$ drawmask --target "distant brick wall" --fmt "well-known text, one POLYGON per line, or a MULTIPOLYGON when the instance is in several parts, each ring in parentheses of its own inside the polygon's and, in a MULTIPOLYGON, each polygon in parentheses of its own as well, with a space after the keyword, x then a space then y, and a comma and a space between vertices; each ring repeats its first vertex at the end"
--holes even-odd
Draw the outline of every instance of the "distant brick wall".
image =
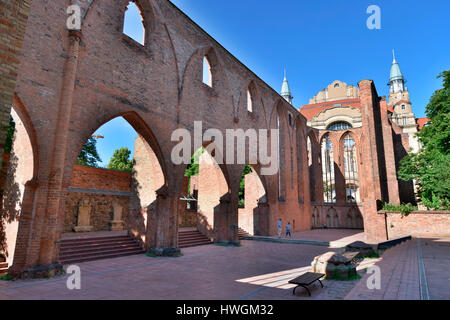
POLYGON ((9 124, 9 120, 15 89, 15 85, 20 59, 20 55, 29 12, 29 6, 30 0, 0 0, 0 159, 2 159, 6 134, 9 124))
MULTIPOLYGON (((450 236, 450 211, 415 211, 406 216, 403 216, 399 213, 392 212, 386 213, 386 222, 389 239, 393 239, 411 235, 414 237, 427 237, 450 236)), ((385 214, 382 211, 380 215, 385 214)))
POLYGON ((94 228, 93 231, 106 231, 111 229, 109 223, 112 219, 113 211, 113 204, 118 203, 123 207, 122 220, 125 221, 125 229, 129 225, 128 216, 130 204, 131 178, 131 174, 127 172, 120 172, 111 170, 81 166, 75 165, 73 172, 72 179, 66 199, 63 232, 72 232, 75 225, 76 227, 79 202, 83 200, 88 200, 91 206, 91 224, 94 228))
POLYGON ((122 172, 104 169, 81 166, 76 165, 73 172, 70 187, 105 190, 114 191, 131 192, 131 173, 126 172, 122 172))

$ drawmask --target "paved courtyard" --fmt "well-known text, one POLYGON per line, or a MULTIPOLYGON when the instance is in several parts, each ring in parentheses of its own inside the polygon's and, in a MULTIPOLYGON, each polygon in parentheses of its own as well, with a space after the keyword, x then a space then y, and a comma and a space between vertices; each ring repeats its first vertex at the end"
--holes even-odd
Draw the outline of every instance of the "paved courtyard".
MULTIPOLYGON (((212 245, 183 249, 184 256, 177 258, 154 258, 141 255, 89 262, 79 264, 82 274, 82 289, 69 291, 66 287, 66 277, 57 278, 48 280, 0 282, 0 299, 201 299, 310 299, 303 289, 297 289, 296 296, 292 295, 292 286, 286 282, 309 269, 312 257, 331 250, 325 247, 305 245, 268 243, 252 241, 242 241, 242 247, 223 247, 212 245)), ((352 287, 351 281, 343 284, 333 281, 324 281, 325 289, 321 289, 319 285, 312 287, 313 299, 342 299, 352 287)))
MULTIPOLYGON (((311 230, 303 231, 292 233, 292 237, 286 237, 283 232, 281 239, 284 240, 299 240, 307 242, 312 242, 323 243, 336 248, 340 247, 344 247, 349 244, 356 241, 364 241, 364 231, 355 229, 315 229, 311 230)), ((278 239, 278 236, 269 237, 273 239, 278 239)))
POLYGON ((319 284, 311 287, 312 297, 308 297, 307 293, 301 288, 297 289, 296 296, 292 295, 293 286, 288 284, 289 280, 309 270, 311 261, 316 256, 328 251, 338 251, 338 249, 320 246, 252 241, 242 241, 242 247, 224 247, 212 245, 183 249, 184 256, 177 258, 154 258, 140 255, 82 263, 78 264, 82 271, 81 290, 68 290, 66 286, 67 276, 46 280, 22 281, 0 281, 0 299, 137 299, 204 300, 215 299, 238 300, 252 300, 279 299, 288 300, 311 299, 315 300, 326 299, 420 299, 425 287, 431 299, 450 299, 450 272, 448 268, 450 257, 450 237, 439 239, 415 239, 388 250, 378 259, 364 260, 366 266, 376 263, 381 269, 381 290, 367 290, 366 280, 369 275, 361 272, 362 280, 346 281, 325 280, 323 290, 319 284), (419 281, 420 263, 423 264, 426 277, 426 284, 419 281))

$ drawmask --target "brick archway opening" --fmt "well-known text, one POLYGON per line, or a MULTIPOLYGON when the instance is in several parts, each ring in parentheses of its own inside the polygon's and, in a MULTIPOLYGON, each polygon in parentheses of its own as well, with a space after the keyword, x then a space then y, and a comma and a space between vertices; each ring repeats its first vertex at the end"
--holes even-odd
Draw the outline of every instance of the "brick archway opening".
POLYGON ((242 179, 240 183, 239 197, 238 222, 240 236, 260 234, 260 228, 259 222, 259 206, 268 204, 266 188, 260 175, 258 166, 250 165, 246 165, 242 174, 242 179))
POLYGON ((205 145, 194 152, 191 160, 191 164, 187 166, 184 177, 182 190, 183 198, 181 201, 181 208, 178 219, 179 231, 178 237, 180 248, 211 243, 211 240, 218 240, 222 238, 223 230, 226 229, 226 216, 228 209, 228 200, 226 199, 230 193, 230 190, 225 167, 219 163, 222 156, 215 147, 214 143, 205 143, 205 145))
POLYGON ((38 160, 36 146, 33 145, 34 137, 32 127, 26 112, 16 96, 11 112, 10 121, 4 156, 3 155, 2 164, 0 180, 2 201, 1 200, 0 225, 0 252, 3 256, 0 262, 0 270, 12 265, 15 261, 15 255, 19 256, 23 253, 17 250, 16 244, 19 234, 21 220, 25 219, 26 214, 32 214, 27 210, 32 203, 34 190, 33 185, 38 160))
POLYGON ((68 263, 93 260, 142 252, 144 248, 149 247, 150 229, 154 229, 150 217, 156 205, 158 191, 167 184, 161 161, 162 157, 155 137, 139 117, 133 113, 127 113, 116 117, 103 124, 91 135, 82 149, 73 168, 70 182, 65 200, 59 259, 62 264, 68 263), (92 151, 97 145, 102 156, 100 164, 92 151), (105 155, 109 159, 102 159, 105 155))

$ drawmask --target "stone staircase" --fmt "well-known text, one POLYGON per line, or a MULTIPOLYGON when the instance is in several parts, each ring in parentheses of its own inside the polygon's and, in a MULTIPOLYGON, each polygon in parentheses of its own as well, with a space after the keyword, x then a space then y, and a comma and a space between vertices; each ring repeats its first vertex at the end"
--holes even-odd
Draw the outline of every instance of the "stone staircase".
POLYGON ((144 251, 134 239, 127 235, 111 235, 111 236, 76 238, 61 239, 60 258, 60 264, 70 264, 96 260, 132 255, 144 253, 144 251))
POLYGON ((0 263, 0 276, 2 275, 6 275, 8 272, 8 264, 7 262, 4 262, 0 263))
POLYGON ((245 238, 246 237, 252 236, 249 233, 243 229, 239 227, 238 230, 238 234, 239 240, 241 240, 245 238))
POLYGON ((204 235, 197 230, 195 229, 180 229, 178 235, 178 247, 180 248, 184 248, 196 246, 212 244, 212 243, 209 238, 204 235))

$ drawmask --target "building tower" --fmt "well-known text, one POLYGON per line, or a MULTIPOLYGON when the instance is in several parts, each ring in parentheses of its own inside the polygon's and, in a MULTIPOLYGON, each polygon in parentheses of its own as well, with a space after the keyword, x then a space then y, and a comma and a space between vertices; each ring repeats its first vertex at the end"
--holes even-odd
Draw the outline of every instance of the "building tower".
POLYGON ((419 146, 417 138, 415 137, 415 133, 417 133, 417 126, 414 113, 412 111, 412 105, 410 100, 408 88, 405 85, 406 81, 401 71, 398 63, 396 60, 394 50, 393 52, 393 61, 390 72, 390 80, 388 84, 390 88, 388 105, 392 111, 392 120, 403 129, 403 132, 409 134, 409 144, 413 151, 418 151, 419 146))
POLYGON ((284 78, 281 91, 281 96, 291 104, 292 104, 293 99, 288 82, 286 76, 286 69, 284 73, 284 78))

